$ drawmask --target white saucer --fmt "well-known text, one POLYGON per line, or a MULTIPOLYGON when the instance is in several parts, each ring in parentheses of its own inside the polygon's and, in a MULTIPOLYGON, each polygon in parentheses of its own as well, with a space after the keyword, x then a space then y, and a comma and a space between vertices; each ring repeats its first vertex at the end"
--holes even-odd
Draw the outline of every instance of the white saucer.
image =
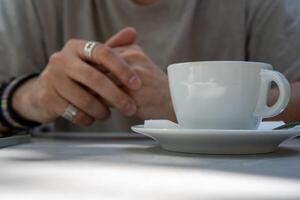
POLYGON ((214 154, 256 154, 274 152, 280 143, 287 139, 300 134, 300 130, 224 130, 213 130, 193 129, 161 128, 145 128, 144 125, 137 125, 132 127, 133 131, 150 137, 159 142, 162 147, 163 148, 170 151, 191 153, 214 154))

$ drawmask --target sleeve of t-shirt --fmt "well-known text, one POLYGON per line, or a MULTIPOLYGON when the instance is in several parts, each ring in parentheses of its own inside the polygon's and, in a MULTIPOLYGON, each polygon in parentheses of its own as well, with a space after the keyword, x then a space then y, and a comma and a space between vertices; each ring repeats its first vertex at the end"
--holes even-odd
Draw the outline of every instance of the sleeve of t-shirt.
POLYGON ((247 22, 248 34, 247 47, 248 59, 252 61, 258 61, 271 63, 275 69, 285 74, 286 77, 291 81, 300 81, 300 0, 252 0, 247 2, 247 22))
POLYGON ((19 76, 25 74, 39 72, 45 65, 47 61, 45 53, 41 27, 34 3, 30 0, 1 0, 0 3, 0 82, 7 80, 11 77, 19 76))

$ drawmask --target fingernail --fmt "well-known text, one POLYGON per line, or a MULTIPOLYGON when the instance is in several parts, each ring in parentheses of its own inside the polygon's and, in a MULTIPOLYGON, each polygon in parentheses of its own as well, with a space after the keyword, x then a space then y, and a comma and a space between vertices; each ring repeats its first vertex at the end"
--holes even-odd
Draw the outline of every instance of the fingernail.
POLYGON ((141 85, 141 81, 139 77, 136 75, 135 75, 131 77, 129 81, 129 85, 130 89, 131 89, 135 90, 140 89, 141 85))
POLYGON ((131 116, 135 114, 137 110, 136 105, 132 103, 130 103, 126 105, 124 109, 124 114, 127 116, 131 116))

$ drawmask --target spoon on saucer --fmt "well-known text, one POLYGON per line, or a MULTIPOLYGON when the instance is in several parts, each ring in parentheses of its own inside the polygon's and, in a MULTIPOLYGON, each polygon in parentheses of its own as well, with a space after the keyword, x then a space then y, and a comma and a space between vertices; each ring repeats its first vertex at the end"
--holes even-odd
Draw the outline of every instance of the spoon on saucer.
POLYGON ((288 123, 278 127, 277 127, 272 130, 278 130, 287 129, 300 130, 300 122, 294 122, 292 123, 288 123))

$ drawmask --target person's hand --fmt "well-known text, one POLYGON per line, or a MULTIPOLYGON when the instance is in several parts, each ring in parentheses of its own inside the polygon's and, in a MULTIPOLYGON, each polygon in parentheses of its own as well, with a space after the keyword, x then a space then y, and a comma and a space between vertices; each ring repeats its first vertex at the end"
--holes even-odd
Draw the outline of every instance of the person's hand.
POLYGON ((138 45, 134 44, 121 47, 118 47, 118 42, 115 38, 111 38, 106 44, 114 49, 128 64, 139 76, 143 82, 141 89, 135 91, 124 88, 124 89, 135 101, 137 105, 137 109, 136 116, 139 118, 144 120, 149 119, 168 119, 177 122, 176 117, 172 105, 168 83, 168 78, 166 74, 156 65, 150 59, 143 51, 138 45))
POLYGON ((125 47, 114 49, 119 53, 121 57, 125 59, 132 69, 138 74, 141 79, 143 83, 142 88, 139 90, 135 91, 124 88, 128 93, 135 101, 137 105, 137 109, 136 116, 139 118, 144 120, 149 119, 168 119, 172 121, 177 122, 176 117, 173 109, 168 82, 168 78, 166 74, 156 65, 152 62, 150 58, 146 55, 138 45, 133 45, 125 47))
MULTIPOLYGON (((24 117, 28 119, 43 123, 51 122, 62 115, 70 104, 74 105, 79 110, 73 122, 82 125, 90 125, 95 120, 107 118, 110 113, 108 105, 114 107, 126 116, 131 116, 135 114, 137 110, 135 101, 115 84, 112 80, 103 73, 103 69, 110 72, 116 79, 122 83, 128 91, 138 91, 142 85, 141 80, 135 71, 114 51, 106 45, 100 43, 93 49, 91 58, 87 58, 84 54, 84 48, 86 41, 74 39, 68 41, 62 50, 52 55, 47 66, 38 78, 33 79, 27 82, 17 90, 13 98, 13 106, 16 111, 24 117)), ((130 28, 126 28, 114 36, 115 45, 123 46, 133 43, 135 39, 135 31, 130 28)))

